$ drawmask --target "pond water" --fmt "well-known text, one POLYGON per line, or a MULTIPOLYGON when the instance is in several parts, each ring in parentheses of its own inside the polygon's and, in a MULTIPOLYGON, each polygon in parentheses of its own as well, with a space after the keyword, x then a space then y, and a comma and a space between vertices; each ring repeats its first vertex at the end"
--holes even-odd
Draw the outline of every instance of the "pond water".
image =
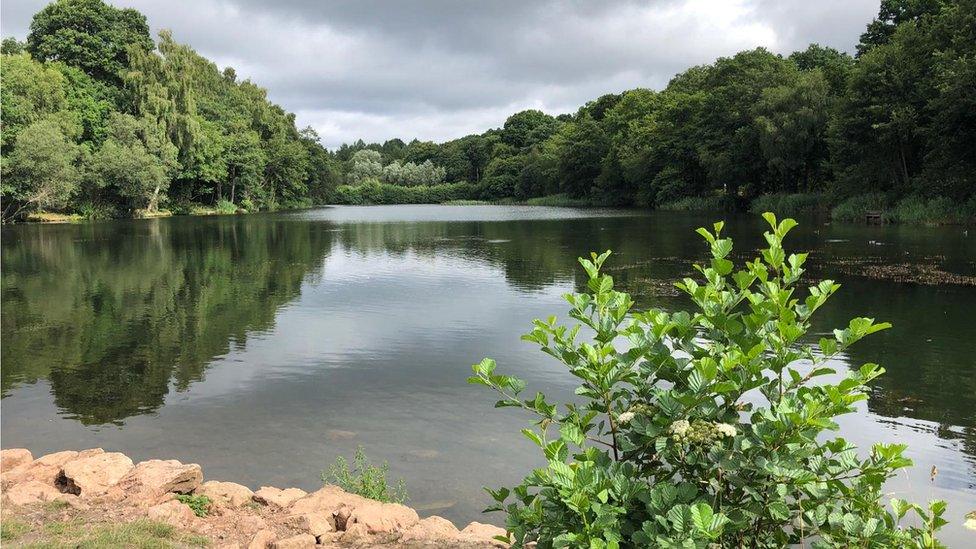
MULTIPOLYGON (((389 461, 392 476, 405 478, 413 507, 457 521, 502 521, 501 515, 480 515, 488 500, 481 486, 516 483, 540 458, 518 431, 529 419, 514 409, 495 410, 490 392, 465 384, 472 364, 489 355, 498 361, 499 370, 517 375, 558 400, 571 398, 572 379, 557 363, 520 338, 534 318, 567 312, 561 295, 582 286, 576 257, 592 250, 614 249, 611 265, 619 286, 633 292, 640 306, 689 307, 670 285, 706 252, 693 229, 717 217, 674 213, 503 206, 328 207, 280 214, 108 222, 80 225, 3 227, 2 237, 2 447, 29 447, 36 455, 66 448, 105 447, 141 459, 160 457, 200 463, 208 477, 259 485, 318 487, 320 473, 339 455, 350 457, 360 444, 375 461, 389 461)), ((916 467, 892 481, 891 491, 921 501, 940 497, 950 501, 947 541, 963 544, 962 515, 976 508, 976 332, 976 236, 959 227, 846 226, 806 220, 789 238, 792 249, 811 250, 810 278, 833 277, 844 287, 823 311, 815 331, 824 332, 860 315, 892 322, 895 328, 862 341, 837 366, 877 361, 887 368, 865 407, 842 420, 842 434, 865 448, 875 441, 908 442, 916 467)), ((741 259, 760 246, 762 222, 755 216, 726 217, 741 259)))

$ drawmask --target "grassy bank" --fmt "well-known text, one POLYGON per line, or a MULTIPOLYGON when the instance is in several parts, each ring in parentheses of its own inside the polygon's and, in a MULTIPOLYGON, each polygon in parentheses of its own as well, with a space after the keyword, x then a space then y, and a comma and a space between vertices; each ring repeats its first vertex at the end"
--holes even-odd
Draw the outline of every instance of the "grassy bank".
POLYGON ((75 513, 63 513, 48 505, 47 510, 35 511, 29 516, 4 518, 0 524, 4 546, 29 547, 69 548, 80 547, 105 549, 120 547, 160 548, 171 547, 206 547, 212 544, 207 537, 182 531, 170 525, 155 521, 140 519, 129 522, 110 521, 95 514, 75 513))
POLYGON ((910 196, 894 202, 882 194, 866 194, 849 198, 841 202, 831 210, 831 218, 837 221, 863 222, 871 212, 878 214, 883 222, 890 223, 919 224, 967 224, 976 223, 976 198, 960 203, 944 197, 928 198, 910 196))
MULTIPOLYGON (((928 198, 912 196, 894 200, 884 194, 878 193, 858 195, 843 199, 820 193, 777 193, 758 196, 748 204, 748 211, 752 213, 771 211, 784 216, 827 215, 836 222, 865 223, 869 217, 878 218, 885 223, 893 223, 921 225, 970 224, 976 223, 976 198, 960 203, 944 197, 928 198)), ((659 205, 657 209, 667 211, 708 212, 741 210, 741 206, 729 197, 721 196, 706 197, 688 197, 659 205)))

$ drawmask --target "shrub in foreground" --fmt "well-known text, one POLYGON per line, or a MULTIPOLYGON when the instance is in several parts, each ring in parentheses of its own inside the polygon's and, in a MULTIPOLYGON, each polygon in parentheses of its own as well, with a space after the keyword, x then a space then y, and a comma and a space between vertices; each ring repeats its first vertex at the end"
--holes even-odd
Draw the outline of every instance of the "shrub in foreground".
POLYGON ((934 534, 943 524, 944 502, 933 502, 925 508, 894 498, 888 510, 881 501, 883 483, 909 464, 902 445, 877 443, 866 455, 836 434, 836 417, 854 411, 856 403, 868 398, 868 383, 885 371, 876 364, 867 364, 840 375, 826 363, 862 338, 890 326, 860 317, 813 344, 806 339, 812 316, 840 287, 828 279, 808 288, 802 297, 798 288, 807 254, 786 254, 782 240, 797 222, 768 214, 767 249, 737 270, 730 258, 733 241, 721 237, 722 223, 699 229, 712 255, 708 264, 695 266, 702 279, 687 278, 676 285, 694 302, 695 311, 634 310, 630 295, 614 290, 614 280, 601 270, 611 252, 580 261, 589 278, 587 292, 566 295, 575 327, 558 324, 555 317, 535 321, 535 328, 523 337, 565 365, 578 380, 579 402, 558 406, 540 393, 524 399, 525 381, 496 373, 496 363, 489 358, 474 366, 469 382, 488 386, 502 395, 496 406, 520 407, 539 417, 537 423, 522 432, 540 448, 549 464, 530 473, 519 486, 488 491, 507 514, 507 527, 519 547, 534 541, 541 547, 779 547, 808 544, 815 547, 941 547, 934 534), (913 526, 898 525, 909 511, 918 516, 913 526))

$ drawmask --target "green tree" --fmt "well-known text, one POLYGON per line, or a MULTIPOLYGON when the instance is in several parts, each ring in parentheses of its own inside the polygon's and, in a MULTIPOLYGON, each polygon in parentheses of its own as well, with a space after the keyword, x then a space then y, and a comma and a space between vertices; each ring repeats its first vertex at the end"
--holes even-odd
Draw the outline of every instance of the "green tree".
POLYGON ((484 178, 479 186, 481 200, 495 200, 515 196, 520 180, 525 161, 524 157, 520 155, 512 155, 514 156, 498 157, 491 161, 486 169, 484 178))
POLYGON ((65 209, 77 190, 81 175, 78 164, 82 150, 64 134, 62 123, 50 117, 33 123, 22 129, 17 136, 13 150, 3 164, 2 196, 4 204, 3 219, 15 219, 21 215, 35 209, 65 209))
POLYGON ((763 89, 759 102, 754 107, 755 122, 760 134, 760 146, 770 172, 770 180, 766 190, 780 192, 808 192, 821 188, 825 181, 828 158, 826 135, 830 104, 828 83, 818 68, 799 75, 795 83, 763 89))
POLYGON ((347 175, 348 182, 352 184, 356 184, 373 179, 378 179, 383 175, 382 155, 377 151, 367 149, 363 149, 353 154, 350 162, 350 166, 347 175))
POLYGON ((122 73, 127 69, 130 45, 150 51, 153 46, 145 16, 133 9, 118 9, 100 0, 56 0, 39 11, 32 20, 26 46, 31 55, 36 59, 46 61, 61 61, 69 65, 78 67, 96 79, 121 84, 122 73))
POLYGON ((578 198, 588 196, 596 178, 601 172, 603 159, 609 149, 609 138, 595 119, 585 115, 581 120, 563 125, 559 133, 560 139, 558 166, 560 189, 571 197, 578 198))
POLYGON ((308 154, 309 160, 307 185, 309 196, 313 203, 320 204, 331 202, 334 198, 335 190, 340 181, 340 174, 339 169, 331 153, 321 145, 319 134, 311 127, 305 127, 301 132, 301 141, 308 154))
POLYGON ((62 112, 67 106, 65 89, 67 85, 65 78, 56 68, 37 62, 25 54, 15 54, 2 56, 3 77, 0 83, 0 103, 3 109, 2 142, 4 154, 11 148, 19 132, 25 127, 44 118, 62 112))
POLYGON ((165 195, 170 179, 168 173, 175 163, 175 151, 171 144, 158 138, 151 122, 125 114, 114 113, 109 122, 108 137, 91 159, 90 170, 95 186, 117 196, 132 209, 145 209, 151 212, 156 211, 161 200, 165 195))
POLYGON ((559 124, 553 117, 538 110, 525 110, 512 115, 506 120, 501 131, 501 140, 517 149, 531 146, 548 138, 557 128, 559 124))
POLYGON ((24 52, 26 48, 26 44, 13 37, 8 37, 3 39, 0 45, 0 54, 7 55, 16 55, 24 52))
POLYGON ((858 56, 865 54, 876 46, 886 44, 891 38, 902 23, 913 22, 937 14, 945 4, 944 0, 881 0, 878 16, 868 24, 866 31, 861 35, 857 50, 858 56))
POLYGON ((795 52, 788 57, 802 71, 810 71, 819 69, 823 74, 829 85, 832 96, 844 94, 849 75, 855 63, 853 58, 848 54, 829 47, 821 46, 817 44, 810 44, 806 50, 795 52))

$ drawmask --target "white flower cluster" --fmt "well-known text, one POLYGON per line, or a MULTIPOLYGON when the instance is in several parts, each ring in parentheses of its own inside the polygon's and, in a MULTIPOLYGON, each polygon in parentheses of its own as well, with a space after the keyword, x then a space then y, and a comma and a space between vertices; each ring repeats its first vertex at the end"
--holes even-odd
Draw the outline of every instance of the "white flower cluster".
POLYGON ((736 428, 732 425, 725 423, 715 423, 715 429, 720 435, 725 437, 732 438, 736 436, 737 432, 736 428))
POLYGON ((669 432, 670 432, 680 438, 687 434, 691 427, 690 423, 686 420, 678 420, 673 422, 669 428, 669 432))
POLYGON ((616 418, 620 424, 627 424, 635 417, 635 413, 630 411, 622 413, 616 418))
POLYGON ((669 427, 668 430, 672 437, 676 442, 698 444, 711 443, 723 438, 734 438, 737 434, 737 430, 735 426, 727 423, 715 423, 699 420, 692 422, 683 419, 674 421, 669 427))

